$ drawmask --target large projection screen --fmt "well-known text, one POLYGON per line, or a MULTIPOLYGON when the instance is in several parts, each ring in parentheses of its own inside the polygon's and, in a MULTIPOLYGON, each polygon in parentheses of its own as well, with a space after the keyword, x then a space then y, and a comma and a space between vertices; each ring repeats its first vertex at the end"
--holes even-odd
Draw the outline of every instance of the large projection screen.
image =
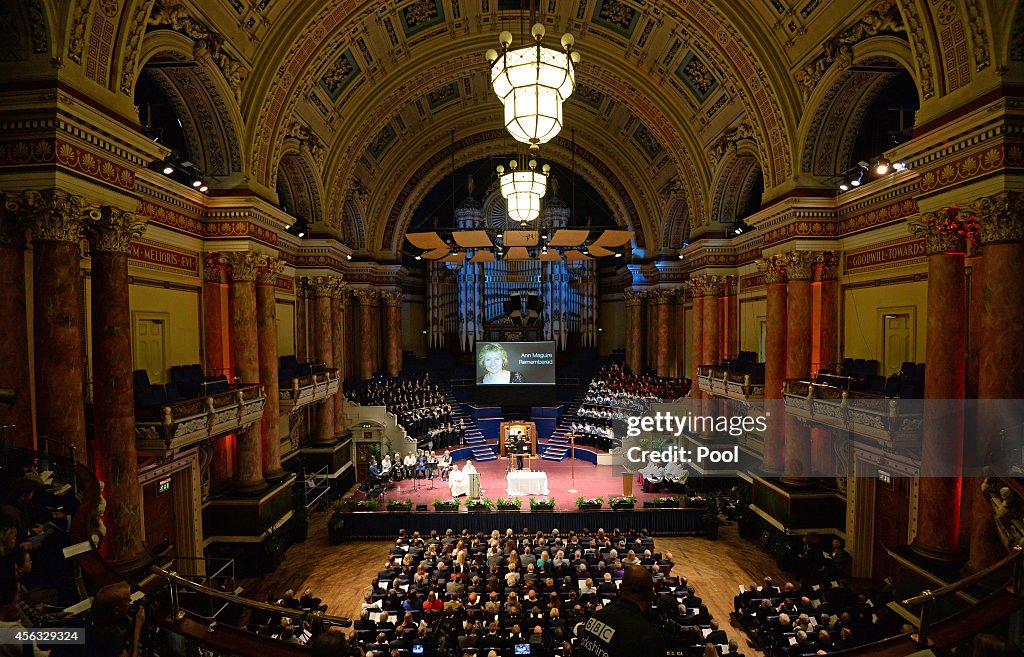
POLYGON ((477 385, 539 384, 546 385, 555 385, 555 344, 552 340, 541 342, 476 342, 477 385))

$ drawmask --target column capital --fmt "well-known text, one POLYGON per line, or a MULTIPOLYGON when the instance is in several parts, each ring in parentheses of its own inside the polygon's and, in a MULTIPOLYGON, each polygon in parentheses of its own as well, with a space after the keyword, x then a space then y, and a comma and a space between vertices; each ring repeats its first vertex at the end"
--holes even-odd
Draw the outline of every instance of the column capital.
POLYGON ((72 194, 56 189, 46 190, 27 190, 22 193, 22 201, 27 213, 32 221, 32 235, 34 241, 56 241, 76 244, 80 241, 84 219, 98 219, 99 208, 90 204, 84 197, 72 194))
POLYGON ((719 296, 723 278, 717 275, 703 274, 705 275, 693 276, 686 283, 694 297, 699 297, 719 296))
POLYGON ((257 270, 256 281, 258 285, 266 285, 275 286, 279 275, 284 271, 285 263, 281 258, 272 256, 264 256, 263 261, 257 270))
POLYGON ((931 255, 947 253, 966 253, 967 227, 964 220, 966 216, 959 208, 948 207, 929 213, 924 213, 908 220, 908 229, 914 235, 925 240, 926 254, 931 255))
POLYGON ((788 281, 807 280, 812 280, 814 273, 814 269, 817 264, 821 262, 822 256, 821 252, 809 251, 793 251, 786 254, 786 270, 788 281))
POLYGON ((343 301, 346 297, 349 290, 348 284, 343 280, 339 278, 336 283, 331 293, 331 298, 343 301))
POLYGON ((399 290, 397 291, 386 290, 379 293, 386 306, 393 307, 397 307, 401 305, 404 296, 403 292, 399 290))
POLYGON ((783 283, 787 283, 787 259, 785 255, 778 254, 756 260, 755 263, 764 276, 766 284, 770 285, 783 283))
POLYGON ((377 290, 370 288, 353 289, 353 295, 361 305, 369 306, 375 304, 379 297, 379 293, 377 290))
POLYGON ((222 254, 222 258, 230 264, 230 270, 232 283, 255 282, 262 266, 264 266, 267 256, 253 252, 247 251, 222 254))
POLYGON ((340 278, 333 276, 318 276, 305 279, 309 289, 313 292, 313 296, 317 298, 324 297, 330 297, 334 296, 337 286, 343 282, 340 278))
POLYGON ((86 232, 89 237, 91 249, 96 252, 125 255, 129 254, 131 241, 140 237, 145 230, 148 219, 134 212, 111 206, 103 205, 100 209, 99 215, 91 217, 85 227, 86 232))
POLYGON ((818 273, 818 280, 823 281, 828 280, 832 280, 838 277, 840 258, 838 253, 834 251, 826 251, 821 254, 822 256, 820 261, 816 263, 815 268, 818 273))
POLYGON ((0 247, 23 249, 26 245, 27 224, 24 205, 21 198, 17 195, 13 194, 0 193, 0 206, 2 206, 2 220, 0 220, 0 247))
POLYGON ((645 296, 645 292, 640 290, 623 290, 623 298, 626 305, 628 307, 638 306, 642 304, 645 296))
POLYGON ((209 282, 222 283, 225 281, 225 276, 230 269, 230 263, 220 252, 208 252, 203 255, 203 270, 204 280, 209 282))
POLYGON ((979 223, 980 239, 981 244, 1000 242, 1024 241, 1024 192, 1007 191, 978 199, 973 206, 979 223))

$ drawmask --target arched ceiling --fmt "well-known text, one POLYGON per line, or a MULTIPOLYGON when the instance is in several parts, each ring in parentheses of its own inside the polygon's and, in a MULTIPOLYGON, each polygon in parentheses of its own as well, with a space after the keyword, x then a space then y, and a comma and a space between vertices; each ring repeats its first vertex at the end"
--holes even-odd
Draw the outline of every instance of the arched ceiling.
MULTIPOLYGON (((251 139, 251 176, 270 187, 282 149, 281 131, 296 117, 323 140, 327 153, 322 174, 329 198, 325 213, 328 226, 340 231, 351 189, 366 189, 369 205, 362 214, 376 225, 366 232, 369 250, 389 249, 385 199, 410 182, 405 178, 446 147, 452 126, 461 136, 501 128, 501 107, 489 89, 484 50, 496 45, 497 32, 509 28, 519 41, 520 14, 500 0, 418 0, 407 2, 300 3, 276 18, 268 40, 278 45, 258 52, 242 104, 251 139)), ((561 32, 572 32, 583 59, 578 76, 581 87, 566 113, 566 128, 577 128, 577 142, 606 161, 626 186, 624 193, 637 208, 647 242, 655 249, 661 245, 669 203, 683 197, 689 226, 708 222, 714 171, 705 150, 739 116, 748 116, 769 186, 781 184, 791 176, 798 95, 788 76, 782 44, 767 26, 770 12, 707 0, 635 3, 616 0, 540 1, 536 18, 548 27, 548 44, 554 47, 561 32)), ((611 184, 597 177, 595 184, 611 184)))

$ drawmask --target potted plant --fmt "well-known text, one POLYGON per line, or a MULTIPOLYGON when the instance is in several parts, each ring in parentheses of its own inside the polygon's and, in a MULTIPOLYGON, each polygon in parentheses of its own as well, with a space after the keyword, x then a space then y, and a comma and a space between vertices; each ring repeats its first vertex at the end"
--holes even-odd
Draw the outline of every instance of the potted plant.
POLYGON ((517 511, 521 509, 522 503, 520 499, 512 497, 510 498, 503 498, 499 497, 496 501, 498 510, 513 511, 517 511))
POLYGON ((493 509, 493 503, 491 500, 484 498, 473 500, 468 500, 466 506, 468 512, 485 512, 493 509))
POLYGON ((720 519, 716 505, 710 501, 707 505, 704 513, 701 518, 702 527, 705 537, 711 540, 717 540, 719 532, 720 519))
POLYGON ((413 503, 411 499, 404 500, 388 500, 386 507, 388 511, 405 512, 411 511, 413 503))
POLYGON ((633 509, 637 501, 637 498, 633 496, 613 496, 609 502, 612 509, 623 510, 633 509))
POLYGON ((348 500, 348 509, 351 511, 375 511, 379 506, 379 502, 376 500, 348 500))
POLYGON ((550 498, 545 500, 534 498, 530 498, 530 510, 542 512, 547 511, 552 511, 555 507, 555 498, 550 498))
POLYGON ((328 531, 329 543, 332 545, 337 545, 343 542, 343 534, 345 505, 340 501, 334 501, 331 506, 331 515, 328 521, 328 531))
POLYGON ((603 497, 587 498, 581 496, 576 499, 577 506, 581 510, 591 510, 600 509, 603 504, 603 497))
POLYGON ((433 501, 432 505, 435 511, 440 512, 457 512, 459 509, 459 502, 456 500, 442 500, 438 499, 433 501))

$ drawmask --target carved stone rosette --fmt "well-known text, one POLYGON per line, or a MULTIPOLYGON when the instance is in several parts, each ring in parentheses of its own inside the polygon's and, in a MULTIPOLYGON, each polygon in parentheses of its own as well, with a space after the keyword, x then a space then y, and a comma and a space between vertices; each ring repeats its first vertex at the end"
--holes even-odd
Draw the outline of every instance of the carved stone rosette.
POLYGON ((99 208, 89 205, 84 197, 55 189, 41 191, 29 190, 22 193, 22 200, 27 216, 30 217, 33 239, 37 240, 67 242, 77 244, 81 237, 84 219, 99 219, 99 208))
POLYGON ((276 285, 278 276, 283 272, 286 263, 278 257, 266 256, 263 263, 258 269, 256 277, 256 281, 258 285, 268 285, 272 286, 276 285))
POLYGON ((793 251, 786 254, 786 267, 787 277, 789 281, 802 280, 811 280, 813 277, 815 265, 819 263, 822 257, 820 252, 808 251, 793 251))
POLYGON ((267 256, 257 253, 251 252, 240 252, 222 255, 230 264, 231 278, 233 283, 248 282, 255 282, 259 274, 260 270, 264 267, 267 260, 267 256))
POLYGON ((102 206, 98 217, 92 218, 85 227, 90 240, 91 248, 96 252, 128 255, 131 242, 141 236, 145 229, 149 219, 134 212, 110 206, 102 206))
POLYGON ((979 225, 980 239, 981 244, 1003 242, 1024 241, 1024 193, 1008 191, 979 199, 974 206, 979 225))
POLYGON ((705 274, 703 275, 692 277, 687 281, 687 285, 691 291, 693 297, 698 297, 719 296, 721 291, 721 287, 723 280, 722 276, 705 274))
POLYGON ((787 283, 787 259, 785 255, 774 255, 756 260, 756 264, 758 268, 763 274, 767 285, 783 283, 787 283))
POLYGON ((397 307, 401 305, 404 295, 402 291, 381 291, 380 295, 385 305, 391 307, 397 307))
POLYGON ((947 253, 965 253, 967 231, 959 208, 944 208, 932 213, 925 213, 908 220, 908 229, 914 235, 925 240, 926 251, 928 255, 933 255, 947 253))

